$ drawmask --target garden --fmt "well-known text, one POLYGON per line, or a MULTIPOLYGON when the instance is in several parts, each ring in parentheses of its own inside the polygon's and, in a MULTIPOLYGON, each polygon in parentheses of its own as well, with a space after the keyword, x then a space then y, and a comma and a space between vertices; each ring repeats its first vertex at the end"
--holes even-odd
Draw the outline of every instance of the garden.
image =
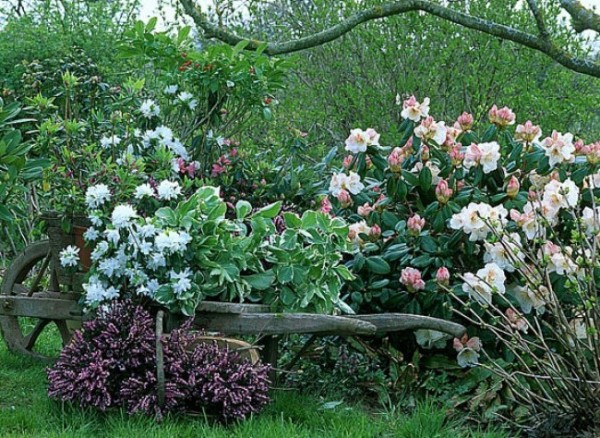
POLYGON ((600 313, 596 281, 600 281, 600 4, 595 0, 459 1, 193 0, 38 1, 0 0, 0 369, 0 431, 3 436, 136 436, 553 437, 600 436, 600 313))

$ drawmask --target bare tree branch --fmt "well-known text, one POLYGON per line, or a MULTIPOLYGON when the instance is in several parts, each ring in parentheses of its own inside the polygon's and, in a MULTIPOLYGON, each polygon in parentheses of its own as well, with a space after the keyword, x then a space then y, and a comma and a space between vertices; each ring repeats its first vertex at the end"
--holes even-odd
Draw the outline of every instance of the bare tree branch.
POLYGON ((593 30, 600 33, 600 15, 586 8, 577 0, 560 0, 561 6, 569 13, 572 18, 572 24, 574 29, 578 32, 582 32, 586 30, 593 30))
MULTIPOLYGON (((413 11, 422 11, 470 29, 476 30, 502 39, 511 41, 543 53, 570 70, 596 77, 600 77, 600 64, 590 59, 583 59, 569 53, 542 35, 536 35, 501 24, 475 17, 440 5, 427 0, 399 0, 386 3, 360 11, 337 24, 320 32, 298 39, 282 42, 265 42, 257 40, 249 40, 246 50, 255 50, 264 44, 264 54, 275 55, 290 53, 307 49, 325 44, 339 38, 361 24, 369 21, 402 14, 413 11)), ((204 32, 205 37, 218 39, 231 45, 248 40, 211 24, 201 10, 196 7, 193 0, 179 0, 185 11, 204 32)), ((586 26, 596 25, 600 26, 595 20, 600 21, 600 17, 592 12, 583 8, 583 10, 592 15, 590 20, 586 21, 586 26)), ((539 27, 538 17, 541 18, 538 8, 534 6, 534 16, 539 27)), ((561 0, 561 4, 568 3, 572 6, 579 3, 575 0, 561 0)), ((528 3, 533 4, 537 6, 534 1, 528 3)))

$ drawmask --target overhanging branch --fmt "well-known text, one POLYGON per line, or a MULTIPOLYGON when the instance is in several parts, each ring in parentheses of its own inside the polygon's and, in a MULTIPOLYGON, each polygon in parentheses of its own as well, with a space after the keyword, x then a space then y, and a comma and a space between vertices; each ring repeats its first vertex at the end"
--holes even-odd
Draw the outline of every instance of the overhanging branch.
MULTIPOLYGON (((475 17, 440 5, 426 0, 399 0, 368 8, 353 15, 339 23, 327 29, 305 37, 285 42, 265 42, 251 39, 245 49, 255 50, 265 43, 264 53, 271 55, 285 54, 303 50, 322 45, 339 38, 361 24, 369 21, 402 14, 413 11, 422 11, 467 28, 479 31, 502 39, 511 41, 543 53, 565 67, 574 71, 596 77, 600 77, 600 64, 591 60, 579 58, 570 54, 561 48, 552 43, 550 39, 544 35, 535 35, 501 24, 475 17)), ((196 7, 193 0, 179 0, 185 11, 204 32, 205 37, 218 39, 231 45, 247 40, 210 23, 200 9, 196 7)), ((573 4, 578 2, 574 0, 560 0, 567 12, 571 13, 564 4, 568 3, 573 4)), ((595 18, 600 21, 600 17, 592 13, 595 18)))
POLYGON ((600 16, 592 11, 586 8, 577 0, 560 0, 561 6, 571 15, 573 28, 578 32, 582 32, 586 30, 593 30, 600 33, 600 16))

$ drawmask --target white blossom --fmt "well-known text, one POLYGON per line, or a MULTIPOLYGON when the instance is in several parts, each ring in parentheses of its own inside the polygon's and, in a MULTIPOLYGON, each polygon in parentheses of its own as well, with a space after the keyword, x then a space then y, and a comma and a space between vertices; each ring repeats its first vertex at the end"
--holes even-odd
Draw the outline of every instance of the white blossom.
POLYGON ((134 197, 137 199, 141 199, 145 197, 154 197, 155 193, 154 190, 150 184, 147 183, 137 186, 134 192, 134 197))
POLYGON ((74 246, 69 245, 60 252, 60 260, 61 266, 66 267, 77 267, 79 260, 79 253, 80 249, 74 246))
POLYGON ((99 184, 90 187, 86 190, 85 201, 89 209, 93 209, 97 208, 101 206, 106 202, 108 202, 111 198, 111 194, 109 188, 104 184, 99 184))
POLYGON ((181 193, 181 189, 180 185, 176 182, 169 181, 164 179, 159 185, 157 189, 158 198, 162 200, 172 200, 177 198, 181 193))
POLYGON ((160 107, 153 100, 149 99, 148 99, 144 101, 140 107, 140 111, 145 118, 151 118, 160 114, 160 107))
POLYGON ((131 225, 132 220, 138 217, 136 210, 129 204, 122 204, 115 207, 112 213, 111 220, 112 224, 118 229, 125 228, 131 225))

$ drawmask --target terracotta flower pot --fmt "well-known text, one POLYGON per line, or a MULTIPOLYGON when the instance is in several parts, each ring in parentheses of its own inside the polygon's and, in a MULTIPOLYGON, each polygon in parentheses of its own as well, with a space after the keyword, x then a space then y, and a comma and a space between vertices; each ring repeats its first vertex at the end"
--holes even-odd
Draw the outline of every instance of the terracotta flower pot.
POLYGON ((91 266, 91 247, 87 246, 83 235, 88 228, 83 226, 73 225, 73 232, 75 239, 74 244, 79 250, 80 265, 83 272, 87 272, 91 266))

